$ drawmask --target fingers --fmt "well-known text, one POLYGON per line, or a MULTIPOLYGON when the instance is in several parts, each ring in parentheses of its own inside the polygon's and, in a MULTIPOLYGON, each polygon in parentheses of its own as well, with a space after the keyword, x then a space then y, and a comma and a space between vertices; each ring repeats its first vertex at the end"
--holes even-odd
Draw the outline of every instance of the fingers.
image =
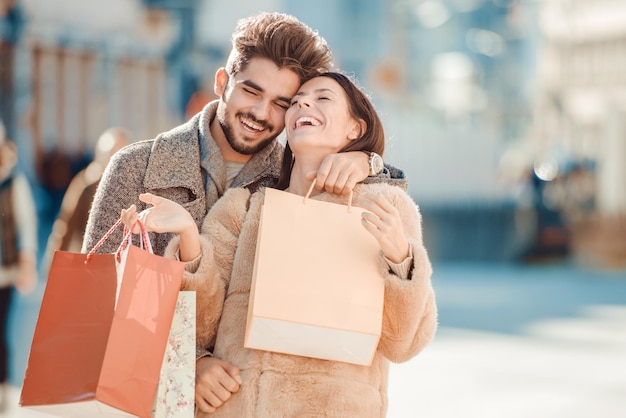
POLYGON ((369 194, 362 196, 365 198, 362 204, 363 208, 370 212, 362 212, 362 222, 366 229, 376 237, 380 241, 382 232, 387 229, 386 225, 387 213, 379 203, 379 197, 369 194))
POLYGON ((368 231, 378 238, 380 235, 386 231, 386 225, 382 219, 372 213, 366 212, 362 212, 362 222, 368 231))
POLYGON ((201 409, 205 412, 212 412, 224 404, 231 396, 231 392, 222 387, 214 388, 209 391, 205 390, 200 390, 196 386, 196 402, 199 406, 203 404, 206 406, 201 409))
POLYGON ((321 167, 318 171, 316 186, 321 185, 326 191, 330 193, 339 194, 343 188, 341 184, 339 184, 339 171, 336 169, 321 167))
POLYGON ((147 204, 156 205, 161 202, 165 199, 157 195, 155 195, 151 193, 143 193, 139 195, 139 200, 147 204))
POLYGON ((122 221, 126 227, 126 228, 131 229, 133 233, 139 233, 140 230, 136 223, 139 218, 139 214, 137 212, 137 207, 133 204, 127 209, 121 209, 121 217, 122 221))
POLYGON ((399 217, 399 214, 395 206, 383 195, 374 195, 369 193, 364 195, 363 207, 373 213, 378 217, 383 218, 395 217, 399 217))
POLYGON ((366 195, 363 204, 363 208, 369 211, 362 214, 362 223, 366 230, 371 233, 378 242, 384 255, 392 261, 398 263, 405 259, 408 255, 409 247, 400 215, 397 209, 388 199, 381 195, 366 195))
POLYGON ((240 369, 235 366, 231 364, 227 363, 224 367, 225 369, 228 373, 231 378, 237 383, 236 388, 234 384, 231 388, 226 387, 232 392, 237 391, 242 383, 242 380, 240 376, 240 369))
POLYGON ((342 194, 349 194, 355 187, 359 180, 358 178, 352 175, 349 176, 344 178, 339 178, 338 185, 337 183, 336 187, 339 186, 339 193, 342 194))
POLYGON ((195 403, 199 410, 205 413, 211 413, 215 412, 217 408, 212 406, 207 400, 203 398, 201 394, 196 390, 195 397, 195 403))
POLYGON ((136 216, 137 212, 137 206, 133 204, 127 209, 122 209, 121 212, 122 221, 126 224, 126 221, 131 220, 133 216, 136 216))
POLYGON ((240 372, 238 368, 225 361, 216 358, 208 357, 197 360, 196 367, 196 403, 201 410, 208 413, 213 412, 225 402, 235 393, 239 390, 241 383, 240 372))
MULTIPOLYGON (((132 233, 137 234, 141 232, 141 229, 137 221, 141 221, 145 228, 147 224, 147 218, 151 211, 152 211, 152 207, 151 207, 140 212, 137 212, 137 207, 133 204, 127 209, 122 209, 121 213, 121 217, 122 221, 127 228, 132 229, 132 233)), ((141 195, 140 198, 141 201, 141 195)))
POLYGON ((325 189, 327 192, 335 194, 348 194, 353 190, 357 183, 367 177, 367 175, 363 175, 362 168, 359 164, 360 162, 355 154, 359 154, 359 158, 364 154, 360 152, 342 153, 329 155, 325 158, 317 171, 316 182, 315 188, 319 190, 325 189))
POLYGON ((347 195, 353 190, 357 183, 357 178, 351 173, 345 170, 340 171, 331 172, 326 179, 325 188, 328 192, 339 195, 347 195))
POLYGON ((141 221, 141 222, 148 233, 156 228, 150 225, 148 218, 157 205, 161 204, 168 200, 166 199, 151 193, 143 193, 138 196, 140 201, 152 206, 140 212, 137 211, 137 206, 134 204, 127 209, 122 209, 121 216, 123 222, 127 228, 132 228, 132 233, 137 234, 142 231, 136 221, 141 221))
MULTIPOLYGON (((326 185, 332 164, 328 162, 328 158, 323 161, 323 162, 317 171, 316 176, 316 181, 315 188, 319 190, 325 189, 327 185, 326 185)), ((331 192, 333 191, 328 191, 331 192)))

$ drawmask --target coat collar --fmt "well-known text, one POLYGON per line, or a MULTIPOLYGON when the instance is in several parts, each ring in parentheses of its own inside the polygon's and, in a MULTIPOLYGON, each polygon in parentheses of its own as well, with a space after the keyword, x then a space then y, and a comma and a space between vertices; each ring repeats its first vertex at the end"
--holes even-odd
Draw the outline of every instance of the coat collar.
MULTIPOLYGON (((204 180, 201 170, 197 170, 204 158, 208 174, 214 177, 222 170, 224 162, 219 148, 211 136, 209 126, 216 114, 218 104, 217 100, 210 103, 200 112, 185 123, 156 137, 153 144, 144 182, 145 189, 162 189, 174 187, 182 187, 189 188, 195 196, 201 196, 205 190, 204 180)), ((255 154, 245 165, 233 181, 232 187, 238 187, 245 186, 263 177, 278 178, 282 159, 283 147, 278 141, 273 141, 269 146, 255 154)))

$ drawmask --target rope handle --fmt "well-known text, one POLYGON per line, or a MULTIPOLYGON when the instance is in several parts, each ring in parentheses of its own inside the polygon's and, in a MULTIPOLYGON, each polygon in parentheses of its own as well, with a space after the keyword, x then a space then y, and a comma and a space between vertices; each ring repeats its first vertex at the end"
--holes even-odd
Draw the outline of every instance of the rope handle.
POLYGON ((146 231, 143 223, 138 219, 131 229, 127 228, 125 224, 124 229, 124 233, 123 238, 116 252, 116 260, 119 261, 121 253, 127 246, 132 244, 132 231, 135 225, 139 225, 141 233, 140 234, 140 248, 145 249, 151 253, 153 253, 153 249, 148 235, 146 231))
MULTIPOLYGON (((115 223, 103 236, 88 253, 84 262, 85 264, 88 263, 96 252, 102 245, 113 233, 122 222, 121 216, 115 223)), ((132 242, 132 229, 129 230, 125 225, 124 230, 124 236, 122 241, 116 252, 116 259, 119 259, 119 255, 123 249, 125 249, 128 243, 132 242)), ((139 225, 141 230, 140 241, 141 249, 144 245, 144 240, 147 245, 149 252, 153 253, 152 246, 143 224, 140 220, 136 221, 139 225)))
POLYGON ((116 222, 103 236, 94 246, 88 253, 85 260, 85 264, 90 261, 93 256, 98 249, 112 234, 122 222, 121 216, 116 222))
MULTIPOLYGON (((316 179, 313 179, 313 181, 306 194, 303 199, 303 203, 306 204, 307 200, 312 192, 316 183, 316 179)), ((348 206, 348 212, 352 212, 352 208, 353 190, 350 190, 347 208, 348 206)))

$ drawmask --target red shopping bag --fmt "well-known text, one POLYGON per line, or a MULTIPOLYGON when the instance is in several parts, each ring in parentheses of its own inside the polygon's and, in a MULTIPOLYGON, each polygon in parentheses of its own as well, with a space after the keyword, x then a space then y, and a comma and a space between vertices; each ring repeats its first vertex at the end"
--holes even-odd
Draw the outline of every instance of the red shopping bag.
POLYGON ((33 338, 21 394, 20 406, 63 417, 111 417, 130 416, 149 417, 153 406, 161 368, 184 269, 184 263, 153 254, 145 230, 142 234, 147 250, 127 243, 131 236, 129 230, 115 254, 95 254, 96 250, 121 222, 119 220, 88 255, 57 251, 54 255, 33 338))

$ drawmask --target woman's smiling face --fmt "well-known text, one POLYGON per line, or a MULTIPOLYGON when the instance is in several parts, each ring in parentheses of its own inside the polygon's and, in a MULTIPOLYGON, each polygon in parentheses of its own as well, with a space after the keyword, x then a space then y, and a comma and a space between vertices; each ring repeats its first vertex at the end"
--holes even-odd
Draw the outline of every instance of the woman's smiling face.
POLYGON ((336 153, 351 141, 358 137, 360 130, 358 124, 349 112, 349 106, 345 91, 336 81, 329 77, 319 76, 304 83, 293 98, 285 116, 285 124, 287 140, 295 155, 300 151, 316 149, 322 150, 326 153, 336 153))

